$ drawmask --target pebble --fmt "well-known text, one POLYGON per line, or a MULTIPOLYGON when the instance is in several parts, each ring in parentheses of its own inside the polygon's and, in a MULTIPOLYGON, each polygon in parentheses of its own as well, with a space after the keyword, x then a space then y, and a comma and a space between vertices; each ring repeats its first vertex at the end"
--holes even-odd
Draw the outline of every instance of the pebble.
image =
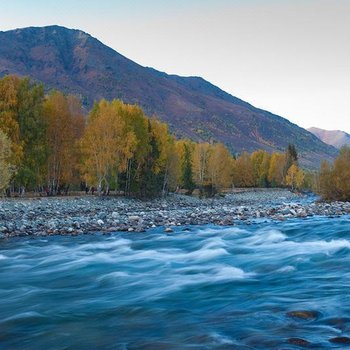
POLYGON ((320 203, 311 198, 303 198, 286 190, 277 189, 261 190, 254 189, 240 192, 229 193, 222 197, 204 199, 171 193, 165 200, 156 199, 148 201, 143 201, 121 197, 110 197, 108 201, 96 196, 87 196, 64 198, 59 197, 35 199, 0 199, 0 237, 4 238, 23 235, 31 235, 76 234, 100 231, 109 232, 125 231, 134 232, 142 232, 149 228, 164 227, 174 230, 168 226, 174 227, 181 225, 204 225, 210 223, 220 225, 253 224, 262 220, 278 220, 282 221, 298 217, 302 218, 317 215, 332 217, 337 217, 341 215, 350 214, 350 202, 320 203))

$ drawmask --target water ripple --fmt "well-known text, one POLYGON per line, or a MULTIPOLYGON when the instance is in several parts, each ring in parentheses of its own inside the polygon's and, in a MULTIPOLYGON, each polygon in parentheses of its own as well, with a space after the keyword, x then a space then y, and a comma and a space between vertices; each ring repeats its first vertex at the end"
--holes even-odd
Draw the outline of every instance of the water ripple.
POLYGON ((306 346, 319 349, 339 348, 350 336, 350 309, 348 295, 350 284, 350 217, 329 219, 317 218, 225 228, 211 226, 183 228, 179 226, 173 234, 166 235, 158 229, 142 234, 95 235, 74 237, 53 237, 49 239, 14 239, 0 243, 0 330, 0 348, 7 349, 260 349, 294 349, 306 346))

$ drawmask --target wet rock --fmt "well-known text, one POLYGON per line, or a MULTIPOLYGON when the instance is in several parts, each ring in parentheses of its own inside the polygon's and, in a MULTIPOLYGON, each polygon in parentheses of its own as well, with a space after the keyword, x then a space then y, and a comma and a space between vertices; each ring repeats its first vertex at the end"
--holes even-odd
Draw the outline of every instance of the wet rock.
POLYGON ((164 232, 169 233, 173 232, 173 230, 169 227, 168 227, 164 229, 164 232))
POLYGON ((318 318, 319 317, 319 313, 316 311, 302 310, 299 310, 295 311, 291 311, 287 313, 287 316, 293 318, 307 320, 313 320, 318 318))
POLYGON ((350 339, 349 337, 341 336, 339 337, 335 337, 330 339, 329 341, 336 344, 350 344, 350 339))
POLYGON ((119 231, 119 227, 112 227, 114 226, 107 228, 106 231, 109 232, 115 232, 119 231))
POLYGON ((300 338, 289 338, 288 341, 289 345, 290 344, 301 346, 306 346, 310 345, 310 341, 309 343, 307 340, 300 338))
POLYGON ((331 325, 331 326, 341 330, 346 330, 350 322, 350 318, 332 318, 326 320, 326 324, 331 325))

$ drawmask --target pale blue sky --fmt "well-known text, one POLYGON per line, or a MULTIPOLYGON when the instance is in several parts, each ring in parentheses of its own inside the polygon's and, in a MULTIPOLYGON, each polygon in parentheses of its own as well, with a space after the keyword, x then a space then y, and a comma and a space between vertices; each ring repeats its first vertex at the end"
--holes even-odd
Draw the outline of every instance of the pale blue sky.
POLYGON ((98 0, 0 0, 0 31, 21 27, 57 24, 84 30, 129 58, 145 66, 150 66, 168 73, 201 76, 232 94, 260 107, 281 115, 304 127, 316 126, 328 129, 340 129, 350 132, 350 0, 177 0, 173 1, 157 0, 98 0))

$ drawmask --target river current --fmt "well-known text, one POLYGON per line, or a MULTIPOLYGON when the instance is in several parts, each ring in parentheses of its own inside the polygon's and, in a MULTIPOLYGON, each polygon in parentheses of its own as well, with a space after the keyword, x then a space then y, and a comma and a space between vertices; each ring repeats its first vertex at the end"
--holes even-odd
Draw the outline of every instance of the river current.
POLYGON ((315 218, 229 227, 206 226, 202 227, 177 227, 174 233, 166 234, 160 229, 146 232, 104 235, 61 236, 46 238, 19 238, 0 242, 0 349, 182 349, 295 349, 306 346, 317 349, 344 348, 348 346, 332 340, 350 336, 350 216, 335 218, 315 218))

